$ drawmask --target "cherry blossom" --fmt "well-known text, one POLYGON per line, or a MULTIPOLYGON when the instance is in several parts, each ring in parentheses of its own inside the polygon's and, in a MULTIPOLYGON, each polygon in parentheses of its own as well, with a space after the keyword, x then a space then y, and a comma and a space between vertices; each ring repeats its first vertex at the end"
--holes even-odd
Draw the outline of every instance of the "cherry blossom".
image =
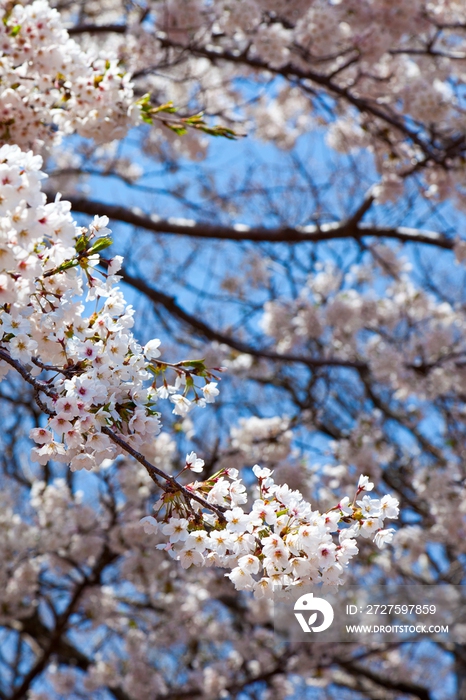
MULTIPOLYGON (((182 567, 218 565, 231 569, 227 575, 237 590, 251 590, 260 597, 271 597, 278 586, 287 589, 293 586, 320 579, 328 584, 337 585, 343 583, 345 570, 350 560, 359 551, 354 538, 372 536, 379 547, 393 538, 394 529, 383 530, 384 519, 398 517, 398 503, 392 496, 384 497, 384 508, 380 499, 373 499, 366 495, 358 502, 355 497, 370 484, 368 477, 362 476, 351 508, 338 506, 324 514, 312 510, 299 491, 291 491, 275 484, 268 469, 261 469, 256 465, 254 470, 259 482, 262 498, 255 500, 249 512, 236 504, 233 496, 236 479, 223 470, 200 484, 196 481, 189 489, 211 495, 220 479, 233 478, 230 490, 214 496, 214 500, 224 510, 216 518, 198 509, 191 514, 185 503, 169 494, 162 498, 157 514, 166 522, 161 531, 170 539, 170 555, 180 561, 182 567), (337 534, 335 542, 331 533, 337 534)), ((144 518, 142 522, 146 531, 152 521, 144 518)), ((187 455, 194 460, 196 455, 187 455)), ((343 504, 350 501, 347 496, 343 504)))
MULTIPOLYGON (((458 2, 259 0, 171 0, 141 4, 106 0, 58 3, 60 14, 42 0, 26 1, 2 7, 0 139, 0 364, 3 431, 0 604, 6 649, 18 649, 18 661, 5 697, 110 696, 139 700, 180 695, 211 698, 240 694, 272 698, 357 692, 366 697, 413 691, 413 696, 444 695, 453 684, 440 644, 419 660, 399 649, 372 650, 362 669, 349 669, 346 649, 289 649, 277 659, 271 628, 271 600, 278 589, 320 582, 332 586, 369 580, 459 581, 466 540, 464 457, 465 420, 464 189, 464 7, 458 2), (208 130, 219 123, 248 136, 239 152, 216 146, 208 130), (45 670, 28 690, 17 685, 54 648, 45 670), (108 206, 103 177, 125 195, 108 206), (29 459, 27 435, 35 445, 29 459)), ((452 643, 460 688, 462 638, 452 643)))

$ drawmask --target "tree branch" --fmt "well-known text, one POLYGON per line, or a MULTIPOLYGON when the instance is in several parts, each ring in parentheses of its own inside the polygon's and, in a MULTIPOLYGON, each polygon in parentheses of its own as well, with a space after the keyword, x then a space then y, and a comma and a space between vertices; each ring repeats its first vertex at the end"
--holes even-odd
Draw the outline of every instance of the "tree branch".
POLYGON ((24 699, 31 684, 37 676, 39 676, 45 668, 51 656, 58 651, 61 638, 67 627, 70 617, 73 613, 80 598, 87 586, 95 585, 99 580, 102 572, 109 562, 113 560, 113 556, 108 549, 104 549, 90 576, 86 576, 76 587, 64 611, 57 617, 55 627, 50 633, 50 636, 41 656, 25 675, 20 686, 13 690, 9 700, 20 700, 24 699))
MULTIPOLYGON (((84 672, 88 670, 92 663, 90 659, 64 636, 62 635, 59 640, 55 653, 59 664, 63 664, 72 668, 78 668, 84 672)), ((49 648, 53 632, 43 624, 36 609, 32 616, 21 620, 22 629, 21 634, 28 636, 43 650, 49 648)), ((129 696, 118 686, 107 687, 107 691, 117 700, 130 700, 129 696)))
POLYGON ((360 664, 356 664, 351 661, 338 660, 337 663, 351 674, 357 676, 362 676, 384 688, 400 692, 404 694, 409 694, 416 697, 420 700, 431 700, 431 696, 428 689, 413 682, 408 681, 396 680, 373 671, 366 668, 360 664))
MULTIPOLYGON (((454 241, 437 232, 406 227, 390 227, 361 223, 362 216, 367 210, 369 203, 368 198, 356 213, 347 220, 317 225, 271 228, 255 227, 239 224, 229 226, 212 224, 183 219, 162 219, 155 215, 144 214, 139 208, 130 209, 125 207, 71 196, 66 198, 71 202, 72 210, 93 216, 105 213, 113 220, 132 225, 157 233, 208 239, 278 243, 318 242, 338 239, 353 238, 357 240, 369 236, 399 240, 404 243, 419 243, 431 245, 450 250, 454 248, 454 241)), ((54 197, 50 193, 49 198, 54 197)))
MULTIPOLYGON (((181 493, 189 506, 190 499, 197 501, 203 507, 215 513, 222 522, 226 521, 223 513, 226 509, 222 506, 212 504, 192 490, 181 484, 173 477, 150 463, 142 454, 137 451, 122 438, 109 428, 104 426, 101 431, 108 436, 113 442, 119 446, 144 466, 153 480, 161 490, 181 493), (165 480, 166 486, 161 485, 157 477, 160 477, 165 480)), ((38 395, 41 391, 52 397, 56 396, 52 389, 39 380, 33 377, 19 361, 15 360, 5 351, 0 348, 0 358, 15 368, 18 373, 30 384, 35 388, 35 399, 41 409, 49 415, 55 415, 54 411, 47 408, 40 399, 38 395)))
POLYGON ((53 412, 48 409, 39 398, 39 392, 42 392, 46 394, 50 397, 54 397, 55 395, 52 389, 43 382, 33 377, 20 362, 14 359, 4 350, 0 348, 0 359, 4 361, 15 369, 22 377, 26 382, 33 386, 35 395, 35 399, 42 411, 43 411, 49 415, 54 415, 53 412))
POLYGON ((86 33, 90 34, 113 33, 125 34, 127 30, 126 25, 120 24, 108 24, 104 25, 86 24, 81 24, 74 26, 67 29, 68 35, 74 35, 86 33))
POLYGON ((366 369, 368 365, 364 362, 348 360, 333 357, 327 358, 315 358, 291 354, 281 354, 265 349, 258 349, 212 328, 203 321, 181 308, 173 297, 168 296, 162 292, 151 287, 140 278, 136 278, 123 271, 121 275, 125 282, 144 294, 155 303, 163 306, 175 317, 186 323, 207 339, 224 344, 242 353, 263 359, 269 359, 282 362, 298 363, 313 368, 331 366, 343 367, 355 369, 366 369))
POLYGON ((181 484, 174 478, 153 465, 140 453, 133 448, 123 439, 107 427, 103 427, 102 432, 106 434, 113 442, 117 444, 124 450, 145 467, 151 477, 159 487, 166 491, 168 490, 182 493, 188 504, 190 499, 194 500, 205 508, 215 512, 221 521, 226 521, 223 513, 226 509, 222 506, 213 505, 193 491, 181 484), (162 486, 155 475, 159 476, 165 480, 169 488, 162 486))
MULTIPOLYGON (((177 49, 188 54, 207 58, 215 65, 219 60, 250 67, 292 80, 309 81, 325 89, 336 97, 345 100, 360 112, 377 118, 396 129, 420 148, 424 154, 426 161, 431 160, 438 164, 443 163, 442 153, 435 152, 432 145, 421 138, 418 132, 408 126, 403 116, 383 109, 374 101, 370 101, 351 93, 349 89, 333 82, 331 76, 316 72, 309 67, 302 68, 290 63, 278 68, 274 67, 259 57, 249 55, 248 50, 241 52, 225 49, 216 45, 202 46, 194 44, 183 44, 171 39, 163 32, 157 32, 154 37, 160 44, 162 48, 172 48, 177 49)), ((134 73, 133 79, 150 74, 156 67, 152 66, 134 73)))

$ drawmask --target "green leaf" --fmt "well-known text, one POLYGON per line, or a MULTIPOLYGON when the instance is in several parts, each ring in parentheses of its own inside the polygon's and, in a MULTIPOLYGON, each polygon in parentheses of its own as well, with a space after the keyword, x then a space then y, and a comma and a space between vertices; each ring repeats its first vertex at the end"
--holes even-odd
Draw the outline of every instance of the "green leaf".
POLYGON ((156 416, 159 417, 161 415, 160 412, 149 408, 148 407, 147 412, 148 414, 152 416, 156 416))
POLYGON ((62 272, 66 270, 76 266, 79 262, 75 259, 67 261, 66 261, 56 268, 55 272, 57 273, 62 272))
POLYGON ((164 370, 158 367, 154 367, 153 365, 148 365, 147 368, 154 376, 157 376, 164 370))
POLYGON ((199 113, 191 116, 184 119, 183 121, 189 124, 198 124, 205 125, 203 118, 204 112, 199 113))
POLYGON ((137 105, 143 107, 143 108, 150 104, 150 93, 145 93, 136 103, 137 105))
POLYGON ((109 247, 113 242, 112 238, 108 236, 98 239, 88 250, 88 255, 93 254, 98 252, 104 249, 109 247))
POLYGON ((18 35, 21 29, 21 25, 15 25, 10 31, 10 35, 14 37, 18 35))
POLYGON ((182 126, 171 124, 167 122, 163 121, 164 125, 174 132, 178 135, 183 135, 187 133, 187 128, 182 126))
POLYGON ((240 136, 231 129, 226 127, 217 125, 218 126, 211 127, 200 125, 194 127, 206 133, 215 137, 222 137, 226 138, 230 140, 235 140, 240 136))
POLYGON ((87 247, 89 240, 85 235, 81 235, 77 240, 75 246, 76 251, 79 253, 83 252, 87 247))
POLYGON ((150 110, 152 114, 155 114, 160 112, 171 113, 176 113, 178 109, 174 106, 172 101, 170 101, 158 107, 154 107, 150 110))
POLYGON ((201 359, 197 360, 189 360, 181 362, 180 365, 186 367, 186 366, 203 369, 205 366, 205 359, 201 359))

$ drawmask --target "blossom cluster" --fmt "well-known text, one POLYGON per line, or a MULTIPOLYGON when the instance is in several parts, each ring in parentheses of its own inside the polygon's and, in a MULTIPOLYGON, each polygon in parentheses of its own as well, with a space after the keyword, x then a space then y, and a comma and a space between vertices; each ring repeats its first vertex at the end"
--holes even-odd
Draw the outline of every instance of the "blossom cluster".
POLYGON ((376 380, 397 392, 397 398, 402 399, 414 394, 428 400, 447 395, 464 385, 464 367, 462 363, 466 350, 464 339, 466 320, 462 306, 437 297, 428 290, 419 287, 410 275, 410 264, 405 256, 398 256, 394 247, 378 244, 372 247, 374 259, 352 266, 345 278, 332 263, 327 262, 309 276, 294 300, 278 299, 265 302, 260 323, 265 334, 272 338, 278 353, 303 353, 312 348, 318 357, 335 357, 348 362, 365 362, 376 380), (372 287, 375 276, 380 273, 380 288, 375 291, 372 287))
MULTIPOLYGON (((214 401, 219 391, 202 361, 185 361, 172 366, 158 359, 160 340, 150 340, 143 348, 132 335, 133 311, 117 285, 122 258, 118 255, 99 270, 100 252, 110 245, 108 218, 95 216, 88 229, 79 226, 72 220, 69 203, 57 199, 49 204, 41 190, 41 157, 6 144, 0 148, 1 189, 0 216, 1 253, 0 260, 0 373, 3 378, 13 367, 34 386, 37 403, 48 416, 47 426, 35 428, 29 433, 36 444, 32 451, 32 459, 44 465, 50 460, 69 463, 71 470, 92 469, 130 449, 150 455, 161 426, 156 406, 158 399, 170 399, 175 415, 185 416, 195 404, 203 406, 214 401), (174 384, 168 384, 164 373, 171 366, 178 376, 174 384), (204 386, 195 388, 194 377, 204 378, 204 386)), ((184 488, 168 488, 160 503, 166 521, 161 530, 170 540, 166 549, 186 567, 192 564, 231 568, 230 578, 238 589, 253 589, 256 596, 271 594, 275 584, 289 586, 319 578, 330 584, 340 584, 347 563, 358 551, 354 538, 374 535, 378 545, 390 540, 394 531, 382 529, 384 517, 397 517, 397 501, 387 496, 380 501, 364 497, 351 503, 347 497, 328 513, 314 512, 298 491, 274 483, 269 469, 254 468, 261 491, 249 513, 240 508, 247 500, 246 489, 234 469, 224 470, 207 480, 184 488)), ((185 469, 199 473, 205 464, 193 451, 186 458, 185 469)), ((365 477, 359 483, 358 493, 370 489, 365 477)), ((144 523, 149 530, 157 526, 152 517, 144 523)))
POLYGON ((224 508, 223 517, 198 511, 190 512, 183 503, 171 494, 166 494, 156 506, 157 513, 164 515, 163 524, 151 515, 141 520, 147 533, 160 531, 170 542, 157 546, 166 550, 186 568, 192 566, 214 566, 232 569, 228 576, 237 590, 251 590, 257 598, 270 597, 277 588, 286 590, 294 586, 320 582, 330 586, 341 585, 348 562, 358 553, 356 537, 373 538, 379 547, 393 539, 394 528, 384 529, 384 519, 396 518, 399 512, 397 499, 387 495, 380 499, 372 498, 364 492, 373 490, 373 485, 367 476, 360 476, 357 490, 352 503, 349 497, 343 497, 336 506, 324 513, 314 510, 299 491, 290 489, 288 485, 277 485, 272 478, 272 470, 254 465, 253 471, 258 480, 259 498, 255 499, 250 510, 246 511, 240 506, 247 502, 246 489, 236 469, 222 470, 203 482, 196 482, 190 486, 191 491, 204 493, 208 502, 224 508))
MULTIPOLYGON (((0 31, 0 71, 2 79, 0 123, 0 140, 27 148, 56 143, 62 134, 76 133, 102 143, 124 136, 130 126, 141 122, 140 105, 134 98, 131 73, 138 82, 138 91, 146 91, 155 105, 169 101, 217 114, 234 123, 239 117, 253 120, 257 136, 290 149, 298 137, 327 118, 306 92, 283 81, 272 91, 238 110, 244 99, 234 78, 248 65, 258 83, 285 69, 329 86, 330 92, 340 100, 339 117, 328 122, 327 143, 343 154, 364 148, 371 151, 382 179, 375 193, 380 202, 392 199, 403 192, 405 176, 415 162, 425 161, 425 196, 442 199, 455 187, 459 201, 463 202, 461 152, 449 151, 448 168, 439 168, 436 158, 430 158, 430 124, 436 123, 438 141, 455 142, 455 134, 462 132, 465 123, 459 96, 464 80, 462 69, 465 42, 462 30, 462 8, 439 2, 372 1, 335 3, 331 0, 278 2, 175 0, 148 8, 152 20, 142 24, 129 18, 126 35, 110 34, 99 51, 90 41, 79 44, 70 38, 62 22, 74 21, 78 8, 72 3, 63 10, 64 18, 44 0, 27 4, 5 4, 0 31), (417 123, 426 147, 412 133, 411 122, 417 123), (172 48, 167 64, 166 41, 172 48), (185 47, 196 46, 196 52, 188 54, 185 47), (387 137, 379 137, 388 128, 387 137)), ((168 131, 157 119, 146 133, 146 150, 159 154, 169 148, 195 159, 205 157, 208 145, 202 130, 191 129, 182 139, 176 129, 161 143, 160 130, 168 131)), ((109 24, 126 11, 123 4, 112 3, 108 14, 109 24)))
POLYGON ((108 261, 105 271, 99 271, 100 252, 111 244, 108 217, 95 217, 88 229, 77 226, 70 215, 70 204, 59 199, 49 204, 40 189, 42 157, 22 152, 18 146, 4 145, 0 150, 1 201, 0 206, 0 348, 3 360, 0 364, 0 377, 18 364, 29 371, 30 383, 34 384, 38 403, 49 416, 47 426, 33 429, 30 435, 37 445, 32 452, 33 459, 44 465, 49 459, 69 463, 72 470, 90 469, 121 453, 121 448, 103 431, 109 427, 133 448, 150 454, 156 436, 160 430, 159 414, 155 408, 157 400, 167 398, 174 404, 173 413, 184 415, 196 404, 203 406, 214 400, 219 391, 200 361, 179 363, 174 384, 168 384, 165 375, 168 364, 158 362, 160 340, 151 340, 142 348, 131 333, 134 311, 117 285, 122 259, 119 255, 108 261), (196 392, 193 376, 205 377, 205 384, 196 392), (162 384, 157 386, 158 376, 163 376, 162 384))
POLYGON ((0 143, 11 143, 34 150, 57 143, 62 135, 76 132, 97 142, 107 142, 123 136, 131 125, 137 122, 138 112, 129 77, 122 69, 115 55, 84 51, 68 35, 59 13, 44 0, 37 0, 27 5, 3 3, 0 13, 0 143))
MULTIPOLYGON (((128 68, 159 103, 169 98, 178 104, 192 105, 236 122, 239 116, 250 120, 258 137, 288 149, 293 146, 299 136, 325 123, 327 144, 343 154, 367 148, 372 154, 382 180, 376 197, 383 202, 403 192, 405 177, 416 163, 423 163, 426 197, 443 199, 456 187, 458 199, 463 201, 461 186, 464 182, 460 148, 455 152, 449 145, 461 146, 460 136, 464 129, 464 111, 461 100, 464 83, 463 65, 465 52, 464 9, 461 3, 418 0, 407 3, 403 0, 350 0, 342 3, 331 0, 244 0, 208 2, 204 0, 172 0, 168 2, 148 4, 151 20, 142 24, 129 14, 125 38, 113 36, 108 43, 117 50, 128 68), (235 78, 245 72, 259 86, 282 73, 297 80, 276 80, 275 88, 241 108, 245 100, 235 78), (337 118, 320 108, 319 90, 323 88, 339 104, 337 118), (439 160, 434 151, 445 144, 448 160, 439 160), (163 64, 163 72, 155 69, 163 64)), ((205 157, 207 150, 204 135, 191 131, 185 139, 172 135, 171 149, 195 159, 205 157)), ((146 149, 159 154, 162 150, 157 127, 147 132, 146 149)), ((123 4, 113 3, 107 15, 124 17, 127 12, 123 4)))

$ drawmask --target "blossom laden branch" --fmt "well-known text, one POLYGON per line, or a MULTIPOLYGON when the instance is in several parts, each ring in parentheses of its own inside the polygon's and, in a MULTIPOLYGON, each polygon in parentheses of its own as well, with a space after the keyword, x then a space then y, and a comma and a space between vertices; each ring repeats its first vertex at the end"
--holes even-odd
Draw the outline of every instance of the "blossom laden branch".
POLYGON ((195 501, 204 508, 213 512, 218 516, 220 522, 225 521, 224 511, 227 509, 222 506, 217 506, 208 502, 193 490, 181 484, 173 477, 157 467, 153 465, 140 453, 133 448, 120 436, 107 427, 103 427, 102 432, 109 436, 111 440, 121 447, 125 451, 145 467, 150 476, 158 486, 173 495, 179 493, 183 496, 188 507, 190 499, 195 501), (163 487, 157 477, 164 479, 166 483, 163 487))
MULTIPOLYGON (((379 501, 361 493, 370 490, 368 480, 360 482, 352 503, 347 496, 325 514, 314 510, 299 492, 275 484, 270 469, 252 468, 260 491, 250 510, 241 508, 249 497, 236 469, 223 469, 202 481, 185 486, 148 459, 161 428, 158 402, 167 399, 174 405, 173 414, 185 417, 195 404, 204 407, 218 396, 216 378, 200 359, 173 363, 158 360, 160 340, 152 339, 142 347, 132 333, 133 312, 120 290, 122 258, 118 255, 99 270, 100 253, 111 244, 108 217, 97 213, 87 229, 77 227, 70 214, 70 204, 57 198, 48 204, 40 187, 42 158, 13 145, 0 147, 3 189, 0 210, 3 253, 0 263, 0 308, 2 376, 12 367, 33 386, 37 403, 47 417, 47 426, 32 429, 30 435, 36 444, 31 458, 45 466, 50 460, 67 463, 72 471, 96 469, 123 454, 130 454, 164 492, 156 506, 158 521, 150 515, 143 519, 147 531, 159 528, 170 539, 164 548, 185 567, 214 565, 231 570, 227 575, 238 589, 253 590, 256 597, 269 596, 277 583, 290 587, 315 579, 340 585, 345 567, 357 552, 356 537, 372 537, 379 547, 392 539, 393 529, 384 529, 384 519, 398 517, 397 501, 388 496, 379 501), (165 376, 168 369, 178 375, 173 386, 165 376), (87 316, 85 302, 95 302, 94 312, 87 316), (42 372, 52 373, 45 379, 38 379, 42 372)), ((56 13, 43 2, 35 2, 29 7, 16 6, 4 19, 6 56, 6 74, 10 81, 25 77, 16 70, 17 55, 35 48, 43 26, 49 27, 56 41, 56 58, 62 69, 55 66, 49 92, 55 103, 38 106, 52 111, 61 132, 74 130, 102 142, 122 135, 141 118, 149 123, 159 119, 179 135, 190 129, 218 136, 234 137, 232 129, 208 126, 201 113, 185 118, 168 118, 175 110, 169 103, 154 108, 148 95, 134 105, 129 77, 121 72, 115 59, 90 61, 68 37, 56 13), (88 100, 81 104, 78 92, 87 85, 88 100), (106 122, 102 132, 95 133, 95 119, 106 122), (84 86, 75 72, 84 69, 84 86)), ((23 134, 12 121, 2 138, 47 148, 55 141, 53 129, 23 134)), ((332 366, 359 368, 359 361, 336 358, 307 358, 290 354, 286 359, 313 367, 332 366)), ((373 202, 370 196, 345 224, 347 231, 356 229, 373 202)), ((286 358, 270 350, 254 350, 239 342, 235 349, 271 359, 286 358)), ((182 471, 202 472, 203 460, 191 451, 182 471)), ((167 294, 163 302, 185 321, 194 322, 167 294)), ((12 85, 23 108, 29 109, 28 94, 21 83, 12 85)), ((213 334, 207 325, 198 320, 196 329, 213 334)), ((25 76, 34 91, 39 76, 25 76)), ((33 112, 39 126, 44 126, 39 113, 33 112)), ((37 63, 31 70, 50 68, 37 63)))
POLYGON ((389 496, 374 500, 364 493, 372 490, 374 486, 367 477, 361 477, 353 500, 346 496, 333 508, 322 514, 305 501, 299 491, 292 491, 287 485, 279 486, 273 480, 271 470, 254 465, 253 472, 258 482, 258 496, 248 513, 240 506, 247 501, 246 490, 235 469, 223 469, 198 486, 206 493, 209 501, 227 506, 222 523, 205 516, 201 519, 186 513, 171 502, 166 513, 160 514, 166 504, 162 502, 157 510, 163 524, 151 516, 146 516, 142 522, 147 533, 160 531, 169 538, 169 545, 158 545, 180 561, 182 567, 214 565, 232 569, 227 575, 238 590, 251 590, 257 598, 271 598, 277 585, 288 590, 297 585, 320 582, 337 586, 349 561, 357 553, 356 536, 373 537, 379 547, 392 540, 394 529, 383 529, 384 518, 396 518, 398 514, 398 501, 389 496))
POLYGON ((0 151, 6 190, 0 213, 4 248, 7 252, 0 273, 0 328, 3 357, 7 364, 1 369, 4 377, 8 365, 15 368, 34 388, 37 403, 49 417, 47 429, 33 430, 33 438, 39 446, 33 449, 32 458, 44 464, 50 459, 69 462, 71 469, 91 469, 118 454, 117 445, 100 428, 111 425, 139 452, 151 450, 161 427, 156 405, 159 400, 168 399, 174 404, 173 413, 185 416, 195 405, 204 406, 215 399, 218 390, 210 372, 201 361, 187 361, 172 369, 177 373, 176 385, 170 385, 164 375, 162 385, 158 385, 159 373, 153 363, 158 359, 160 340, 152 339, 142 348, 131 333, 133 312, 117 286, 122 259, 118 256, 107 263, 105 272, 97 270, 101 252, 111 244, 107 217, 96 216, 87 229, 76 226, 71 217, 69 203, 60 200, 47 204, 40 190, 41 158, 21 152, 17 146, 3 146, 0 151), (27 364, 50 375, 43 382, 26 371, 27 364), (95 310, 88 318, 84 314, 84 300, 96 302, 95 310), (28 215, 29 229, 24 229, 23 220, 28 215), (195 379, 203 382, 202 387, 196 386, 195 379))
MULTIPOLYGON (((360 534, 367 537, 373 533, 376 543, 380 546, 391 539, 393 530, 383 530, 383 518, 395 518, 398 513, 397 500, 387 496, 380 501, 365 496, 360 500, 355 500, 362 492, 372 490, 373 486, 367 477, 361 477, 352 504, 347 497, 322 515, 312 511, 299 492, 276 486, 272 480, 270 470, 253 467, 259 483, 260 495, 249 516, 238 505, 246 501, 245 488, 237 478, 237 470, 223 470, 206 481, 184 487, 174 478, 152 464, 123 438, 108 427, 104 425, 100 431, 145 467, 154 482, 166 492, 159 508, 169 507, 162 531, 170 536, 169 552, 178 557, 183 567, 203 565, 208 562, 222 566, 222 555, 227 554, 227 565, 233 561, 238 563, 228 575, 237 589, 252 589, 257 597, 272 596, 275 581, 285 582, 290 586, 308 579, 314 581, 321 578, 328 583, 338 583, 345 567, 358 550, 353 539, 360 534), (340 530, 340 545, 334 545, 331 535, 340 522, 352 525, 348 530, 340 530), (192 501, 216 516, 215 521, 202 511, 193 510, 192 501), (260 580, 253 577, 262 570, 265 575, 260 580), (234 480, 230 487, 225 475, 234 480), (198 491, 207 493, 206 499, 198 491)), ((0 357, 11 366, 38 391, 44 391, 44 384, 32 376, 22 364, 0 349, 0 357)), ((198 472, 203 463, 193 454, 187 457, 187 466, 198 472)), ((151 533, 159 527, 156 520, 150 516, 143 519, 144 527, 151 533)), ((53 443, 47 440, 47 431, 39 428, 32 432, 39 443, 45 436, 45 446, 53 443)), ((45 454, 54 459, 63 455, 54 442, 54 449, 45 454)), ((49 387, 45 387, 47 396, 51 396, 49 387)), ((46 411, 50 415, 58 416, 52 411, 46 411)))

